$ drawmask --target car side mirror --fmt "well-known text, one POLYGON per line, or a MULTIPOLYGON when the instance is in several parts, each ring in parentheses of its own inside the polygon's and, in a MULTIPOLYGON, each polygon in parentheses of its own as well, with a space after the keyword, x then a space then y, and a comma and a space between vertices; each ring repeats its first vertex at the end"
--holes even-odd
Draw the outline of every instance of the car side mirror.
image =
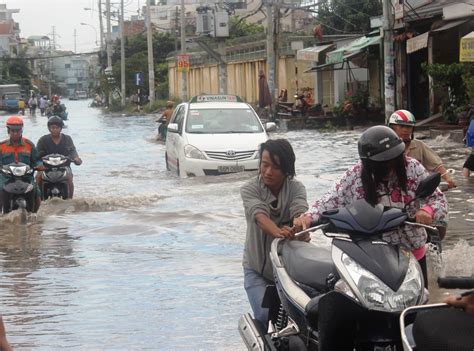
POLYGON ((441 175, 438 173, 433 173, 420 182, 416 190, 415 194, 416 198, 424 198, 432 194, 436 189, 439 185, 441 180, 441 175))
POLYGON ((174 133, 178 133, 178 124, 176 123, 170 123, 167 128, 167 131, 170 132, 174 133))
POLYGON ((269 122, 265 123, 265 129, 267 132, 271 132, 276 131, 277 127, 276 129, 276 123, 272 122, 269 122))

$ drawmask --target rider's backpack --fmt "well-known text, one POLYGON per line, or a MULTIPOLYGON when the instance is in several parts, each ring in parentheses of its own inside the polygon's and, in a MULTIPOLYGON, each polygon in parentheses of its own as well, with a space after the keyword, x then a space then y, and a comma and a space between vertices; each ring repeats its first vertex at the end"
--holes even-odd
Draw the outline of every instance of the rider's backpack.
POLYGON ((470 122, 465 138, 466 142, 466 145, 470 147, 474 147, 474 117, 470 122))

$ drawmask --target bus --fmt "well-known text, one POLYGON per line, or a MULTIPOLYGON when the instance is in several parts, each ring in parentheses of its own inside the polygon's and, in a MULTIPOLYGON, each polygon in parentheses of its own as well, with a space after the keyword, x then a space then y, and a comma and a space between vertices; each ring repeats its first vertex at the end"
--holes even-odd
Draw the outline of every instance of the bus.
POLYGON ((16 84, 7 84, 5 85, 0 85, 0 110, 10 111, 14 113, 18 111, 18 102, 21 96, 21 89, 20 85, 16 84))

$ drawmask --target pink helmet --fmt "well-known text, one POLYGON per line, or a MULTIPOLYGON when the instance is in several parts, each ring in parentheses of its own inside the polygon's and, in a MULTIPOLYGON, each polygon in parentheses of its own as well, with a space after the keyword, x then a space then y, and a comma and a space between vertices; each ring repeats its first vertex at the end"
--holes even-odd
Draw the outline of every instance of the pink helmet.
POLYGON ((416 120, 414 116, 410 111, 401 109, 394 112, 392 114, 389 119, 388 124, 389 126, 393 124, 398 125, 403 125, 412 126, 414 127, 416 123, 416 120))

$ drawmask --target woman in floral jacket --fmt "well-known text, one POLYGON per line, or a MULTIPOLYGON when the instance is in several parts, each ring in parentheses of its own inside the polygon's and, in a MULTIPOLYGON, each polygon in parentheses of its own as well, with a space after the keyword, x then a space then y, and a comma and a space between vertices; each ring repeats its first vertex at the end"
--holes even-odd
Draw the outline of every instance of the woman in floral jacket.
MULTIPOLYGON (((380 203, 387 206, 403 208, 408 204, 407 211, 410 217, 415 217, 417 223, 432 225, 446 225, 448 208, 447 202, 443 193, 438 189, 431 195, 426 198, 410 202, 415 196, 415 192, 420 182, 430 174, 416 159, 404 156, 404 143, 391 128, 383 126, 376 126, 368 129, 361 136, 358 143, 360 161, 349 169, 345 173, 323 197, 315 202, 306 213, 298 218, 298 224, 305 228, 309 227, 312 222, 318 221, 324 211, 344 207, 359 199, 364 199, 373 205, 380 203)), ((390 243, 403 246, 411 250, 420 263, 427 287, 427 273, 425 255, 426 250, 425 246, 427 235, 424 228, 413 226, 407 226, 384 234, 383 238, 390 243)))

